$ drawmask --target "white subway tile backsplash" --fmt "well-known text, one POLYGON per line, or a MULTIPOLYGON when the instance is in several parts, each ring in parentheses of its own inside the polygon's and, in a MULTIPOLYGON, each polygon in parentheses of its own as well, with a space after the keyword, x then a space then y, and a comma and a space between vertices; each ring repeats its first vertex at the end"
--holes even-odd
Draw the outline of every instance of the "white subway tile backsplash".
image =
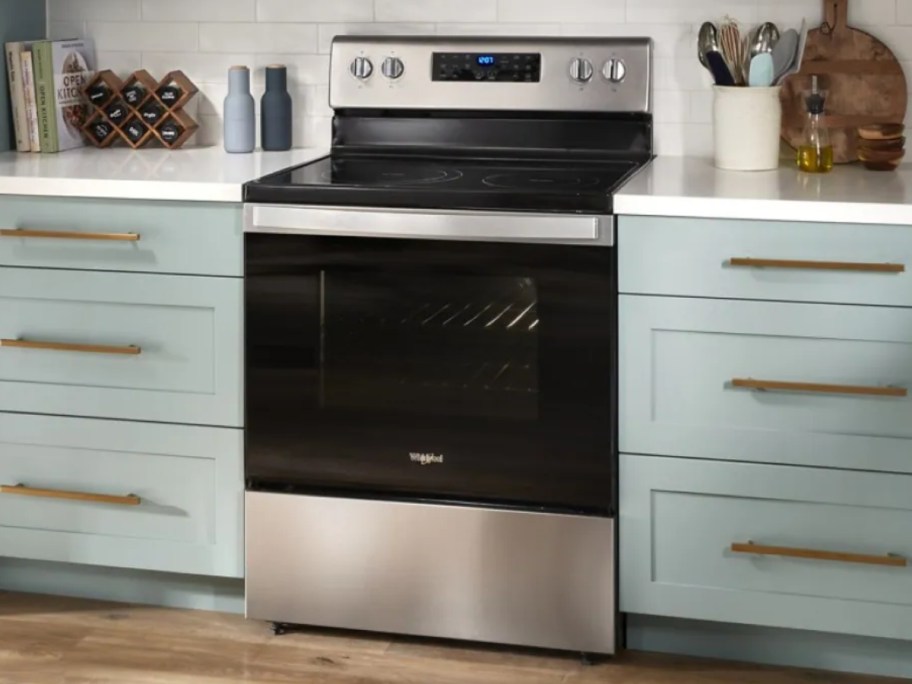
POLYGON ((497 18, 497 8, 493 0, 375 0, 375 20, 379 22, 391 21, 398 22, 416 21, 421 22, 494 22, 497 18))
POLYGON ((499 21, 514 22, 572 22, 576 23, 599 22, 623 23, 626 19, 627 5, 625 0, 600 0, 596 3, 592 0, 497 0, 497 17, 499 21))
POLYGON ((257 20, 269 22, 357 22, 374 21, 374 5, 373 0, 257 0, 257 20))
POLYGON ((197 50, 199 33, 198 24, 187 22, 101 22, 89 21, 86 25, 86 35, 94 39, 97 49, 101 51, 109 50, 168 51, 180 52, 197 50))
POLYGON ((432 23, 326 23, 319 25, 319 53, 329 53, 333 38, 337 35, 364 35, 368 34, 381 35, 419 35, 434 34, 436 25, 432 23))
POLYGON ((183 21, 202 21, 219 22, 232 21, 243 22, 256 20, 256 0, 142 0, 142 19, 153 21, 169 21, 178 16, 183 21))
POLYGON ((53 21, 77 20, 132 21, 141 19, 141 0, 48 0, 48 17, 53 21))
MULTIPOLYGON (((328 105, 329 50, 334 35, 366 34, 650 36, 655 40, 655 127, 657 150, 660 154, 709 154, 712 148, 712 80, 695 59, 696 30, 703 21, 731 16, 747 27, 758 21, 772 20, 782 27, 798 27, 803 18, 814 28, 822 19, 822 0, 48 0, 50 36, 57 38, 87 36, 96 39, 100 66, 124 73, 143 67, 158 76, 180 67, 199 87, 200 144, 218 144, 221 139, 221 114, 229 66, 246 63, 253 71, 253 92, 258 101, 263 90, 264 66, 273 63, 288 64, 290 89, 295 103, 294 144, 326 145, 330 138, 332 113, 328 105)), ((883 39, 898 55, 908 73, 912 68, 912 0, 852 0, 849 21, 883 39)))
POLYGON ((284 23, 200 23, 199 28, 199 48, 201 52, 239 51, 256 53, 261 52, 313 53, 318 51, 317 28, 316 24, 284 23))
POLYGON ((48 25, 48 38, 52 40, 64 40, 74 38, 82 38, 85 34, 85 22, 79 21, 50 21, 48 25))

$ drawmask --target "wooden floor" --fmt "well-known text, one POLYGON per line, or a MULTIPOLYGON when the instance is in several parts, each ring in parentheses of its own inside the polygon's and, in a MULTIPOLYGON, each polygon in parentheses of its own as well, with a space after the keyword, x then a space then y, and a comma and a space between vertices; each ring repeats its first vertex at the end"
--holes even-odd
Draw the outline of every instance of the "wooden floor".
POLYGON ((266 624, 246 621, 239 616, 0 592, 0 681, 4 684, 221 684, 231 682, 338 684, 711 684, 726 682, 745 684, 854 684, 897 681, 877 678, 847 676, 637 654, 586 667, 570 656, 488 647, 468 647, 456 644, 318 631, 274 636, 266 624))

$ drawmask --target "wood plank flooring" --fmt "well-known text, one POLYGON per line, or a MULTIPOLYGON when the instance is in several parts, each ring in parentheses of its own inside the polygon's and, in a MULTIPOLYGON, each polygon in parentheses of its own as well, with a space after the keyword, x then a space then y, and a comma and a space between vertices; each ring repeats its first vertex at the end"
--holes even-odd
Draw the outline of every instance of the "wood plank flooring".
POLYGON ((582 665, 575 657, 530 651, 314 630, 274 637, 268 625, 225 614, 157 608, 55 597, 0 592, 0 684, 225 684, 230 682, 335 684, 726 684, 882 684, 896 680, 754 666, 632 653, 591 666, 582 665))

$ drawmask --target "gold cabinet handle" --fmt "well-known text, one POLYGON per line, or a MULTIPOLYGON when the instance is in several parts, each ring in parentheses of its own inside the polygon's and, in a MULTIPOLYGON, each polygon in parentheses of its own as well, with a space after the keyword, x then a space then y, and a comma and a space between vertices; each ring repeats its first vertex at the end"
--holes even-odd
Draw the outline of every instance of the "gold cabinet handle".
POLYGON ((731 543, 731 549, 733 553, 805 559, 895 567, 908 567, 908 559, 902 556, 889 554, 883 556, 879 556, 788 547, 770 546, 749 542, 745 543, 731 543))
POLYGON ((740 258, 734 257, 729 260, 730 266, 737 267, 809 270, 834 271, 898 274, 905 272, 906 268, 904 264, 836 262, 805 260, 790 260, 751 258, 740 258))
POLYGON ((60 499, 130 506, 138 506, 141 502, 141 498, 133 494, 129 494, 125 496, 118 496, 62 490, 33 488, 20 483, 16 485, 0 485, 0 494, 9 494, 45 498, 60 499))
POLYGON ((72 240, 107 241, 138 242, 142 237, 137 233, 111 233, 43 230, 31 229, 0 229, 0 237, 65 239, 72 240))
POLYGON ((139 355, 142 351, 140 346, 124 346, 93 345, 18 339, 0 339, 0 348, 9 347, 36 350, 61 351, 122 355, 139 355))
POLYGON ((903 398, 908 397, 908 389, 901 387, 887 387, 842 385, 798 382, 786 382, 780 381, 737 378, 731 380, 732 387, 762 391, 801 392, 807 393, 857 395, 882 397, 903 398))

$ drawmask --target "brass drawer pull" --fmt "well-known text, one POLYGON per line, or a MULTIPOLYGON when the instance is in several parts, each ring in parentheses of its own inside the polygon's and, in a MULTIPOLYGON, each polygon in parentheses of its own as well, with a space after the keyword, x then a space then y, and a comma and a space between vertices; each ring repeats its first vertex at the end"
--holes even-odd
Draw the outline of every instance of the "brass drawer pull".
POLYGON ((904 398, 908 397, 908 389, 900 387, 888 387, 860 386, 778 381, 736 378, 731 381, 732 387, 762 391, 803 392, 807 393, 857 395, 881 397, 904 398))
POLYGON ((908 559, 902 556, 896 555, 875 556, 869 555, 797 548, 761 545, 750 542, 745 543, 733 543, 730 550, 735 553, 768 556, 774 556, 815 560, 895 567, 908 567, 908 559))
POLYGON ((74 240, 107 241, 135 242, 141 239, 140 233, 110 233, 42 230, 32 229, 0 229, 0 237, 33 238, 45 238, 74 240))
POLYGON ((130 506, 139 506, 142 498, 133 494, 129 494, 125 496, 117 496, 82 492, 33 488, 20 483, 16 485, 0 485, 0 494, 9 494, 45 498, 60 499, 130 506))
POLYGON ((809 270, 862 272, 871 273, 898 274, 905 272, 906 268, 904 264, 878 263, 829 262, 825 261, 768 259, 748 258, 733 258, 729 259, 729 264, 734 267, 763 268, 809 270))
POLYGON ((141 347, 135 346, 117 346, 62 343, 44 341, 17 339, 0 339, 0 347, 10 347, 37 350, 62 351, 120 355, 139 355, 142 351, 141 347))

